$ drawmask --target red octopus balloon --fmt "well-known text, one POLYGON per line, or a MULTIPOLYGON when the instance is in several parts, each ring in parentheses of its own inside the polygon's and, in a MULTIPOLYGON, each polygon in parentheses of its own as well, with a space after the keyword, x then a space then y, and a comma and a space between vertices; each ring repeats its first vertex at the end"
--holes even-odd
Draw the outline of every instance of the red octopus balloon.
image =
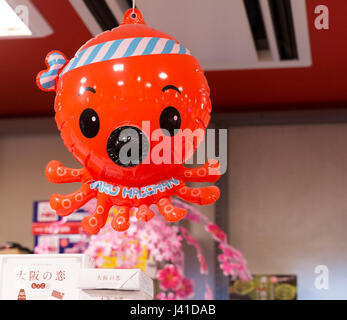
POLYGON ((186 181, 213 182, 220 178, 219 163, 215 160, 210 160, 199 168, 188 169, 184 164, 196 150, 203 139, 205 130, 209 123, 211 108, 208 85, 198 61, 191 55, 189 51, 169 35, 148 27, 145 23, 139 10, 129 9, 125 14, 122 24, 113 30, 104 32, 84 44, 69 62, 60 51, 51 51, 46 58, 47 69, 39 73, 36 80, 39 87, 46 91, 56 91, 55 108, 57 125, 66 147, 82 165, 82 169, 66 168, 57 161, 51 161, 46 168, 46 178, 53 183, 64 183, 81 182, 81 188, 69 195, 53 194, 50 199, 51 207, 61 216, 67 216, 93 198, 97 198, 97 207, 93 214, 83 219, 82 225, 87 233, 96 234, 105 225, 111 206, 117 206, 117 213, 112 222, 113 228, 118 231, 128 230, 129 224, 129 210, 133 207, 138 208, 136 217, 147 222, 155 215, 148 206, 156 204, 160 213, 167 221, 174 222, 184 218, 186 210, 174 207, 169 198, 174 195, 186 201, 202 205, 214 203, 219 197, 219 189, 215 186, 192 188, 186 186, 186 181), (179 138, 184 140, 184 132, 187 128, 198 133, 191 144, 185 144, 178 152, 176 146, 179 138), (159 162, 164 149, 171 151, 169 159, 159 162), (137 145, 139 152, 132 154, 131 145, 137 145), (163 133, 160 142, 158 132, 163 133))

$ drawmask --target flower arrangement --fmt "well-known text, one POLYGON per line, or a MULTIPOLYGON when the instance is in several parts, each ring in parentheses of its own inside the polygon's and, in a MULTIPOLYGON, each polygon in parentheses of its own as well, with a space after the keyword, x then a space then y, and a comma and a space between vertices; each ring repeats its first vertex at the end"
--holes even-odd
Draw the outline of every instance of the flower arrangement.
MULTIPOLYGON (((156 298, 163 300, 187 299, 194 297, 194 284, 192 280, 185 277, 184 268, 184 253, 182 247, 184 241, 195 248, 200 266, 200 274, 205 275, 205 299, 213 299, 212 291, 207 281, 208 268, 201 248, 198 242, 191 234, 188 229, 178 224, 168 223, 158 214, 148 222, 137 221, 133 211, 131 219, 133 220, 128 230, 122 233, 113 231, 109 221, 99 234, 91 237, 87 253, 95 258, 96 267, 140 268, 144 267, 149 255, 160 267, 155 276, 159 283, 160 291, 156 298)), ((227 243, 227 236, 220 228, 192 206, 177 199, 173 200, 175 206, 187 209, 187 218, 194 223, 202 223, 205 229, 219 245, 220 252, 218 259, 221 268, 225 276, 229 276, 234 279, 238 278, 244 280, 250 279, 250 274, 242 254, 227 243)))
MULTIPOLYGON (((93 257, 97 268, 140 268, 145 271, 149 256, 159 268, 154 274, 159 283, 160 292, 157 294, 157 298, 163 300, 173 300, 188 299, 194 297, 194 282, 185 276, 184 267, 184 254, 182 246, 184 242, 195 248, 200 267, 200 274, 205 277, 205 299, 213 299, 212 291, 207 280, 208 269, 203 252, 198 242, 186 228, 178 223, 168 223, 158 214, 147 223, 136 219, 136 208, 130 213, 132 222, 128 230, 124 232, 114 232, 110 222, 117 210, 112 209, 105 227, 96 235, 86 238, 86 240, 76 244, 76 252, 84 252, 93 257)), ((218 260, 224 275, 236 279, 247 280, 251 278, 246 262, 240 252, 228 244, 226 233, 192 206, 177 199, 173 199, 174 205, 187 210, 187 219, 194 223, 202 223, 204 228, 218 244, 219 251, 218 260)), ((43 243, 35 248, 35 253, 49 253, 49 244, 43 243)), ((60 225, 67 222, 63 219, 51 225, 51 234, 56 233, 60 225)), ((94 200, 90 200, 87 207, 92 213, 96 204, 94 200)))

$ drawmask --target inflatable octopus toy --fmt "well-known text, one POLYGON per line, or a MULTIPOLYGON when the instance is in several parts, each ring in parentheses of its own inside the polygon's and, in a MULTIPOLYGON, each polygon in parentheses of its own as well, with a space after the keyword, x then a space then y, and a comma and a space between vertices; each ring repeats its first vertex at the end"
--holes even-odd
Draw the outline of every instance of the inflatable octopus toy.
POLYGON ((50 161, 46 168, 46 176, 49 181, 55 183, 81 182, 81 188, 68 195, 52 194, 49 205, 61 216, 69 215, 93 198, 98 199, 95 212, 82 220, 83 229, 90 234, 97 234, 105 224, 111 207, 115 206, 117 212, 112 221, 112 228, 117 231, 126 231, 129 226, 129 213, 131 208, 136 208, 136 218, 148 222, 154 215, 150 205, 156 205, 160 214, 169 222, 179 221, 187 214, 185 209, 175 207, 170 200, 170 196, 176 196, 188 202, 205 205, 215 202, 219 196, 219 189, 215 186, 192 188, 186 186, 186 182, 214 182, 220 177, 219 164, 216 160, 210 160, 200 167, 189 168, 184 165, 192 156, 201 143, 210 120, 211 104, 209 97, 209 88, 203 72, 198 62, 187 49, 170 36, 147 26, 139 10, 128 9, 120 26, 112 30, 104 32, 85 43, 69 62, 60 51, 51 51, 46 58, 47 69, 39 73, 36 80, 39 87, 45 91, 55 91, 55 119, 65 145, 83 168, 75 169, 65 167, 58 161, 50 161), (177 148, 179 138, 184 140, 187 129, 196 134, 192 143, 181 143, 181 148, 177 148), (170 150, 170 156, 159 162, 161 155, 166 150, 170 150))

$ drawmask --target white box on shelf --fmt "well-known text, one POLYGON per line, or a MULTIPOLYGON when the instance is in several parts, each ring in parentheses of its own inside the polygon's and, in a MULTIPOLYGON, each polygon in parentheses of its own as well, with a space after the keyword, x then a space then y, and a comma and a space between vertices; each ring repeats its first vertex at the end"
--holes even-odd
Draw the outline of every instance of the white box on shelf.
POLYGON ((94 264, 93 260, 90 256, 83 254, 19 254, 17 255, 0 255, 0 299, 3 300, 62 300, 74 300, 79 299, 80 291, 77 286, 79 272, 85 268, 91 268, 94 264))
POLYGON ((154 294, 153 284, 153 280, 139 269, 82 269, 79 275, 78 287, 83 290, 82 295, 97 296, 97 290, 104 291, 109 297, 112 290, 114 298, 119 297, 119 299, 141 299, 140 296, 144 299, 148 298, 152 299, 154 294))
POLYGON ((81 289, 80 296, 80 300, 151 300, 154 298, 142 291, 119 290, 107 289, 94 289, 96 290, 90 289, 81 289))

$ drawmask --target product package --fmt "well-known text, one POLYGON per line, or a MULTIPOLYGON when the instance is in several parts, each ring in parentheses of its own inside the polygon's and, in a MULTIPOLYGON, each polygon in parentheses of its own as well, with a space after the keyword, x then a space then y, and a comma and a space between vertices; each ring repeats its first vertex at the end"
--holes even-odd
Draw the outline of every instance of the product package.
POLYGON ((81 222, 82 219, 90 214, 86 205, 77 210, 72 214, 65 218, 65 222, 61 221, 62 218, 56 214, 55 210, 51 208, 49 201, 34 201, 34 208, 32 228, 32 232, 34 236, 34 247, 38 246, 46 248, 46 252, 54 254, 61 253, 83 253, 87 246, 90 236, 85 234, 82 229, 81 222))
POLYGON ((53 254, 64 253, 80 253, 84 252, 88 242, 89 236, 84 234, 53 234, 47 235, 38 235, 34 237, 34 243, 35 247, 44 244, 49 252, 53 254))
MULTIPOLYGON (((76 221, 77 222, 68 222, 57 225, 55 229, 55 233, 58 234, 78 234, 83 233, 83 229, 80 222, 76 221)), ((52 234, 52 223, 33 223, 32 226, 32 233, 33 235, 37 235, 52 234)))
POLYGON ((91 268, 94 264, 93 259, 87 255, 83 254, 23 254, 15 255, 0 255, 0 300, 75 300, 80 299, 80 291, 77 285, 79 273, 85 268, 91 268))
MULTIPOLYGON (((63 218, 56 214, 56 211, 51 208, 49 201, 45 200, 46 201, 35 201, 34 204, 33 221, 34 225, 37 223, 50 223, 59 221, 63 218)), ((81 208, 75 211, 70 215, 66 217, 67 221, 70 222, 79 222, 85 217, 89 215, 91 213, 87 210, 86 206, 82 206, 81 208)))
POLYGON ((297 300, 297 275, 253 275, 253 279, 246 281, 238 280, 230 282, 229 291, 229 298, 232 300, 297 300))
POLYGON ((147 275, 139 269, 82 269, 79 275, 78 286, 81 291, 81 299, 120 300, 148 300, 153 299, 154 293, 153 284, 153 280, 147 275))

